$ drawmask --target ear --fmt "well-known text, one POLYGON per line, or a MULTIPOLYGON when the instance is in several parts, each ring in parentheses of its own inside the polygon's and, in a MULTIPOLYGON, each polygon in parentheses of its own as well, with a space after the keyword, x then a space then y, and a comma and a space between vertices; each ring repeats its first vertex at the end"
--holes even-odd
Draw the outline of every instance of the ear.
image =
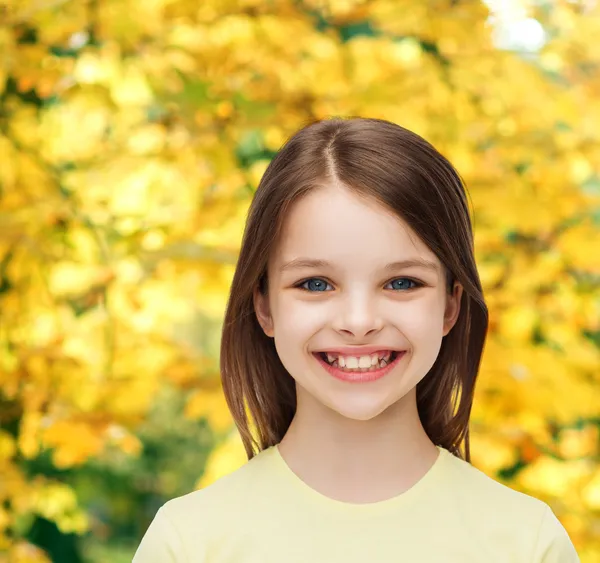
POLYGON ((454 283, 452 296, 447 296, 444 319, 443 336, 446 336, 454 326, 459 317, 461 300, 463 292, 463 288, 461 284, 457 282, 454 283))
POLYGON ((270 337, 274 336, 272 317, 270 312, 270 308, 268 294, 264 295, 259 291, 258 287, 255 287, 253 294, 253 299, 254 307, 258 321, 266 335, 270 337))

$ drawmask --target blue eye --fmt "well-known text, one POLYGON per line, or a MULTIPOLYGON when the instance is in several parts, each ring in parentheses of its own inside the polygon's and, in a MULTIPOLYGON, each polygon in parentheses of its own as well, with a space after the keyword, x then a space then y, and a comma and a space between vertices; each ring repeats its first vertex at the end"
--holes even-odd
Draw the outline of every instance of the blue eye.
MULTIPOLYGON (((323 292, 324 288, 328 285, 327 281, 321 278, 310 278, 298 283, 295 287, 302 290, 310 292, 323 292), (304 286, 311 283, 312 281, 314 290, 304 286)), ((407 290, 416 289, 425 285, 420 282, 411 278, 404 278, 397 278, 389 282, 391 285, 395 282, 407 282, 414 285, 411 287, 394 287, 395 290, 402 289, 407 290)))
MULTIPOLYGON (((392 285, 395 282, 402 281, 414 284, 413 287, 404 287, 404 289, 417 289, 415 288, 420 287, 424 284, 422 284, 410 278, 398 278, 396 279, 391 281, 392 285)), ((401 287, 397 287, 393 289, 402 289, 401 287)))
POLYGON ((299 284, 300 285, 294 286, 306 291, 315 292, 308 288, 305 288, 304 285, 309 284, 313 281, 313 287, 314 287, 318 288, 316 290, 317 292, 324 287, 327 283, 326 281, 319 278, 311 278, 299 284))

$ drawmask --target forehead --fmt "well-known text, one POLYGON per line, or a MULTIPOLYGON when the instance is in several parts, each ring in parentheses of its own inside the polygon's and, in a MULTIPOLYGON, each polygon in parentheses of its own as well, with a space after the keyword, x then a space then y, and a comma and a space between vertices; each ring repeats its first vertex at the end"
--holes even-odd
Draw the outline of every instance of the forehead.
POLYGON ((439 260, 408 225, 392 211, 382 206, 376 201, 363 198, 342 187, 334 186, 327 186, 314 190, 293 204, 285 219, 280 239, 273 259, 276 265, 301 256, 331 260, 346 260, 375 265, 395 259, 420 257, 439 264, 439 260))

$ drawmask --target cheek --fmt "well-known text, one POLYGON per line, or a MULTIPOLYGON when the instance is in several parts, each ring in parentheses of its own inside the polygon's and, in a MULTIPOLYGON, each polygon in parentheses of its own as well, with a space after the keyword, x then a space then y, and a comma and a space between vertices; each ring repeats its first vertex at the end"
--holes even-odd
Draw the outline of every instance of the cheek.
POLYGON ((314 334, 327 325, 328 318, 325 307, 320 307, 293 299, 285 300, 281 299, 273 310, 273 316, 275 331, 275 344, 281 359, 290 359, 303 353, 303 349, 307 342, 314 334))
POLYGON ((400 306, 394 314, 398 325, 408 336, 419 341, 432 339, 439 334, 441 335, 443 328, 443 311, 441 307, 432 302, 428 303, 424 300, 420 303, 416 302, 400 306))
POLYGON ((443 336, 443 308, 440 300, 430 299, 427 304, 425 300, 417 306, 397 313, 400 320, 397 327, 404 334, 413 350, 414 355, 411 361, 415 373, 425 375, 432 367, 439 354, 443 336))
POLYGON ((324 303, 315 303, 294 299, 289 299, 280 301, 278 309, 279 313, 275 320, 277 329, 283 332, 297 334, 304 334, 314 332, 331 321, 332 309, 324 303))

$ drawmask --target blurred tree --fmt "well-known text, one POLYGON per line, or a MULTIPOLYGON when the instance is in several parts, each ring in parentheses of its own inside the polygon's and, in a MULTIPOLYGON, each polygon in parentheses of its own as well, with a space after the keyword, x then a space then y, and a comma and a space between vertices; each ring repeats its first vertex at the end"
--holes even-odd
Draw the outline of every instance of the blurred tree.
POLYGON ((469 187, 475 216, 477 258, 491 314, 491 325, 473 415, 473 463, 511 486, 547 501, 565 524, 585 563, 600 558, 600 478, 599 455, 600 265, 597 249, 600 208, 599 57, 594 40, 600 31, 598 3, 585 1, 523 2, 524 8, 544 29, 547 42, 535 53, 496 48, 487 7, 479 1, 355 0, 112 0, 64 1, 3 0, 0 7, 0 501, 0 562, 46 560, 36 544, 57 561, 118 559, 98 545, 138 540, 160 501, 205 485, 245 461, 221 392, 218 375, 219 331, 248 205, 262 172, 283 141, 308 120, 336 115, 362 115, 390 119, 426 137, 456 165, 469 187), (144 523, 126 525, 142 504, 144 523))

